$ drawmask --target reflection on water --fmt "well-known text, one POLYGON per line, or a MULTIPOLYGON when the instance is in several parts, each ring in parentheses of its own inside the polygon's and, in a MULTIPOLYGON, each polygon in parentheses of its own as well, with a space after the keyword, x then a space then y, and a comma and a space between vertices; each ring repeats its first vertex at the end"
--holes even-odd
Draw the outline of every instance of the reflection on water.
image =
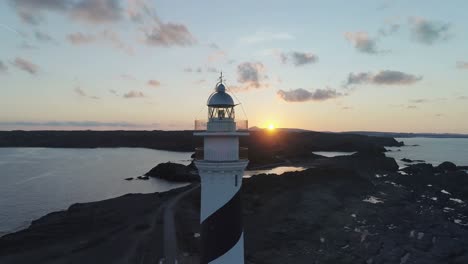
POLYGON ((323 156, 328 157, 344 156, 348 156, 357 153, 355 152, 345 152, 327 151, 318 151, 316 152, 311 152, 314 154, 323 156))
POLYGON ((4 233, 27 227, 31 221, 51 212, 68 208, 71 204, 79 202, 89 202, 112 198, 129 193, 147 193, 164 191, 185 185, 156 179, 127 181, 123 178, 141 176, 159 163, 170 161, 186 164, 190 162, 191 152, 172 152, 137 148, 89 149, 16 148, 0 148, 0 236, 4 233))
POLYGON ((307 168, 302 167, 288 166, 279 166, 281 167, 276 167, 271 169, 261 170, 255 170, 245 171, 244 174, 244 178, 248 178, 254 175, 259 174, 265 173, 266 174, 282 174, 286 172, 298 171, 302 171, 306 169, 307 168))

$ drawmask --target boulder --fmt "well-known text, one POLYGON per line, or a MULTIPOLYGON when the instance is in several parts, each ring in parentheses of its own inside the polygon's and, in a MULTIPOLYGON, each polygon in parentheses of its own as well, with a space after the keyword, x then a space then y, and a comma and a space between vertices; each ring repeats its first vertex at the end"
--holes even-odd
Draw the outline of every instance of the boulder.
POLYGON ((436 167, 436 169, 440 172, 452 171, 456 171, 457 170, 457 166, 454 163, 446 161, 436 167))

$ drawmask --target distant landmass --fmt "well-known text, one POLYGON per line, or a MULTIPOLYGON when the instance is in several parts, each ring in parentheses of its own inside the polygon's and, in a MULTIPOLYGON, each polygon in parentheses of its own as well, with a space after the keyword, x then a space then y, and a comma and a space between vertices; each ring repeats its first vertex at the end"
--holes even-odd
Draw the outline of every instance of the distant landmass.
POLYGON ((421 137, 434 138, 468 138, 468 134, 446 133, 413 133, 391 132, 384 132, 364 131, 351 131, 347 132, 343 132, 341 133, 354 134, 373 136, 385 137, 402 138, 421 137))
MULTIPOLYGON (((292 132, 321 132, 326 133, 349 134, 354 134, 370 136, 384 137, 403 138, 419 137, 434 138, 468 138, 468 134, 448 133, 418 133, 396 132, 388 132, 366 131, 347 131, 343 132, 321 131, 317 131, 295 128, 276 128, 276 130, 292 132)), ((265 130, 255 126, 248 129, 254 131, 265 130)))

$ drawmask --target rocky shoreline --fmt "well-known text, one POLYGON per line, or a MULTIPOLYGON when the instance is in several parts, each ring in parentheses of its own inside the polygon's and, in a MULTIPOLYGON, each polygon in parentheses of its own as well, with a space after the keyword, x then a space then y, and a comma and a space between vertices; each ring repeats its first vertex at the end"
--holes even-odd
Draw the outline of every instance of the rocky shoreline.
MULTIPOLYGON (((447 162, 436 167, 423 163, 409 163, 406 168, 400 169, 395 161, 378 152, 361 151, 353 155, 330 158, 314 155, 288 157, 288 163, 306 165, 311 168, 298 172, 290 172, 280 175, 262 174, 243 179, 243 193, 246 264, 289 263, 468 263, 468 176, 463 166, 457 166, 447 162)), ((157 263, 162 257, 162 222, 161 213, 168 201, 191 186, 158 194, 133 194, 98 202, 73 205, 66 211, 51 213, 33 222, 29 228, 0 238, 0 263, 69 263, 157 263)), ((176 213, 176 221, 180 263, 196 263, 199 252, 199 191, 195 191, 180 201, 176 213)), ((164 177, 171 180, 185 179, 192 168, 188 166, 169 164, 160 164, 147 174, 148 177, 164 177)))

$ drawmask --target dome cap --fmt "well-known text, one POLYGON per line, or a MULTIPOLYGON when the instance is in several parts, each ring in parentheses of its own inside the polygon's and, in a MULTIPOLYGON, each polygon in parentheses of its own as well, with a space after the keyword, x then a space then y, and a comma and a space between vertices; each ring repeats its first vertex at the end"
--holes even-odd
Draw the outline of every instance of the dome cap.
POLYGON ((232 98, 227 92, 226 94, 226 88, 224 84, 222 82, 222 73, 220 79, 215 89, 215 92, 211 94, 209 98, 208 97, 207 105, 211 107, 230 107, 235 106, 234 100, 232 98))

